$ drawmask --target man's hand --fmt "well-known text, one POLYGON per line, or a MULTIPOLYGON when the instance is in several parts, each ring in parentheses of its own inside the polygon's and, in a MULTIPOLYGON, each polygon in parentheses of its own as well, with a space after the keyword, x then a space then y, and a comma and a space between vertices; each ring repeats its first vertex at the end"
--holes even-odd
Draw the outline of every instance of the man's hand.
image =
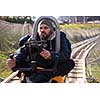
POLYGON ((8 68, 14 68, 16 65, 16 59, 14 57, 13 59, 9 58, 7 61, 8 68))
POLYGON ((48 50, 44 49, 43 49, 40 54, 44 59, 50 60, 51 58, 51 54, 48 50))

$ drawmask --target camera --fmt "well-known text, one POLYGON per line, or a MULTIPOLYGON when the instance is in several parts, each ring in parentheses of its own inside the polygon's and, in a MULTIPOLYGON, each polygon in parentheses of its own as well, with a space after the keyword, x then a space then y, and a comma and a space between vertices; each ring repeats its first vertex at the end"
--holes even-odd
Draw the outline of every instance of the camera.
POLYGON ((46 41, 44 40, 40 40, 42 41, 30 41, 24 45, 26 46, 24 47, 27 47, 30 53, 37 54, 35 53, 39 54, 42 50, 42 49, 47 47, 46 41))
POLYGON ((46 40, 39 40, 41 41, 33 40, 35 41, 32 40, 27 42, 20 48, 20 52, 28 53, 30 57, 29 57, 31 61, 35 60, 36 56, 42 51, 42 49, 47 47, 47 43, 46 40))

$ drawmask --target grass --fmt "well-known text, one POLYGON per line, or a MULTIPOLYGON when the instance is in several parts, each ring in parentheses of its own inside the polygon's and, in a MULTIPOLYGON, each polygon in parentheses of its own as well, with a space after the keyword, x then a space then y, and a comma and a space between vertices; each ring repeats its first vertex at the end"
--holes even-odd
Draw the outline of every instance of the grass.
POLYGON ((92 70, 93 76, 99 83, 100 81, 100 65, 95 65, 97 66, 92 66, 92 70))
POLYGON ((75 30, 80 29, 87 29, 96 28, 100 28, 100 24, 91 24, 85 23, 87 24, 82 24, 78 23, 80 24, 70 24, 60 25, 61 28, 73 29, 77 29, 75 30))
POLYGON ((11 70, 7 68, 7 62, 6 64, 7 60, 8 57, 9 53, 10 52, 1 52, 0 50, 0 77, 3 77, 4 78, 10 75, 12 72, 11 70))
MULTIPOLYGON (((96 65, 91 66, 91 72, 92 76, 88 76, 86 77, 90 79, 86 80, 90 83, 100 83, 100 65, 98 64, 94 64, 96 65)), ((88 66, 87 67, 87 71, 89 71, 88 66)))

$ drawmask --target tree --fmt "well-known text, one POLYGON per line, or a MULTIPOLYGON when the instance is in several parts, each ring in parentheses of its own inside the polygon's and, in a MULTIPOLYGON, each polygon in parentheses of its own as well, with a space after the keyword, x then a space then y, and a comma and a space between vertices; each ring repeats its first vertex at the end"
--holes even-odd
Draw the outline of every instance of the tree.
POLYGON ((33 17, 29 16, 0 16, 0 20, 4 20, 9 22, 16 23, 24 24, 25 21, 27 21, 27 23, 33 24, 34 23, 33 19, 37 18, 34 16, 33 17))

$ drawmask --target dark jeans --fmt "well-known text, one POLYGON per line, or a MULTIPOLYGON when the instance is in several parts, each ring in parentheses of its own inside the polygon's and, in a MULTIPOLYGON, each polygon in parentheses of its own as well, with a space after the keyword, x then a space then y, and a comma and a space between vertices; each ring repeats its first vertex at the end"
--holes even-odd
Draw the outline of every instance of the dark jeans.
POLYGON ((48 83, 49 81, 53 76, 52 77, 53 73, 51 72, 35 72, 37 73, 32 73, 34 74, 30 76, 30 80, 34 83, 48 83))
POLYGON ((71 59, 67 60, 66 62, 59 64, 58 65, 58 73, 62 76, 66 75, 74 68, 75 64, 75 62, 71 59))
MULTIPOLYGON (((30 78, 33 83, 47 83, 51 80, 50 79, 56 76, 62 75, 61 76, 67 75, 73 68, 74 68, 75 64, 73 60, 72 59, 68 59, 70 60, 67 60, 67 62, 58 64, 57 69, 56 67, 56 71, 52 72, 48 72, 42 71, 44 72, 40 71, 42 72, 37 72, 33 74, 30 78)), ((55 66, 54 65, 54 67, 55 67, 55 66)), ((55 83, 55 82, 54 81, 54 83, 55 83)))

